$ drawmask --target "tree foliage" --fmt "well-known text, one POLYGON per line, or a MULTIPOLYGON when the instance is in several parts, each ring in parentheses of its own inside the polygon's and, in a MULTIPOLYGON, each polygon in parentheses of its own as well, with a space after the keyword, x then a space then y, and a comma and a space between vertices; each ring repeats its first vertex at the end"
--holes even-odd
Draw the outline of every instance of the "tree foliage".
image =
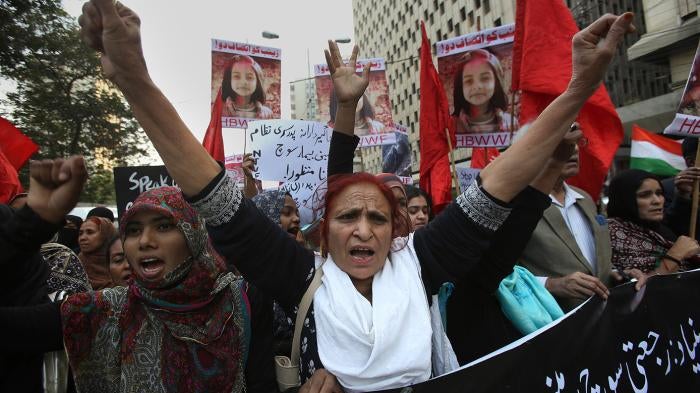
MULTIPOLYGON (((19 20, 10 22, 15 26, 0 28, 15 35, 24 34, 25 38, 10 37, 0 43, 0 69, 4 69, 4 75, 16 81, 16 90, 8 93, 4 103, 10 108, 10 119, 41 147, 38 158, 50 158, 81 154, 85 156, 91 175, 82 200, 86 202, 106 203, 113 200, 113 183, 109 182, 112 166, 124 165, 144 155, 146 151, 146 138, 118 90, 102 75, 98 56, 80 41, 78 26, 60 7, 60 2, 44 0, 38 2, 14 0, 15 6, 10 9, 22 15, 19 20), (40 3, 45 9, 21 8, 25 3, 40 3), (51 25, 51 30, 35 24, 39 20, 51 25), (53 15, 36 15, 50 10, 53 15), (40 37, 40 43, 31 37, 40 37)), ((2 11, 0 18, 5 18, 6 10, 2 11)))

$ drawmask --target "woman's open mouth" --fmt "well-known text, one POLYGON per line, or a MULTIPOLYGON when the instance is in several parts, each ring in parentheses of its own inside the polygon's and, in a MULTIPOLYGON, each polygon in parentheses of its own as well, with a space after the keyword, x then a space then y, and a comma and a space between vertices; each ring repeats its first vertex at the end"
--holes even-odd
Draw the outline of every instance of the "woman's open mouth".
POLYGON ((165 266, 165 262, 158 258, 152 257, 141 259, 139 263, 145 279, 154 279, 159 277, 163 270, 165 266))
POLYGON ((363 247, 353 247, 350 251, 350 255, 353 263, 363 265, 369 264, 373 257, 375 253, 371 248, 363 247))

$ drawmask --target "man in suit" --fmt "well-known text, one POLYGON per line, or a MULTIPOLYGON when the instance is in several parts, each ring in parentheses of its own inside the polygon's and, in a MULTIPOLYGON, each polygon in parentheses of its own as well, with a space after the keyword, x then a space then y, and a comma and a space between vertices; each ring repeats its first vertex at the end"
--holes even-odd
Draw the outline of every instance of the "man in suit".
MULTIPOLYGON (((579 173, 578 146, 561 172, 560 178, 551 192, 552 205, 545 211, 521 257, 519 263, 540 279, 565 312, 574 308, 594 294, 607 298, 609 286, 623 278, 612 270, 610 237, 605 218, 597 214, 596 207, 591 197, 584 191, 566 184, 565 180, 579 173)), ((637 277, 637 272, 627 272, 633 276, 637 277)), ((571 129, 579 126, 574 124, 571 129)))

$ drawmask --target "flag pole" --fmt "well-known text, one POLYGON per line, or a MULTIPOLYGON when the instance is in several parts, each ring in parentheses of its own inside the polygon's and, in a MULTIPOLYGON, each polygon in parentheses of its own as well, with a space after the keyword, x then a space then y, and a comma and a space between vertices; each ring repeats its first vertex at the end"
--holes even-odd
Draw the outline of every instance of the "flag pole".
POLYGON ((445 128, 445 132, 448 145, 449 149, 449 156, 451 164, 452 171, 452 177, 455 183, 456 190, 458 195, 462 193, 460 185, 457 176, 456 167, 454 157, 454 151, 451 142, 451 140, 448 128, 445 128))
MULTIPOLYGON (((689 237, 694 239, 696 235, 697 218, 700 189, 699 184, 699 180, 696 178, 693 184, 692 200, 691 211, 690 224, 689 237)), ((700 160, 700 144, 698 144, 695 157, 695 161, 696 165, 700 160)))

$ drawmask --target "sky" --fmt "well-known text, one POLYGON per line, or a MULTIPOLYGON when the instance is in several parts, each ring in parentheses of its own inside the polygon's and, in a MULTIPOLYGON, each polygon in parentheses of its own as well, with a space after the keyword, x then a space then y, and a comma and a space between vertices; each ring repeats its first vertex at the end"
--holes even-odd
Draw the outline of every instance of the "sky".
MULTIPOLYGON (((282 118, 291 118, 289 91, 289 82, 308 77, 313 70, 307 67, 309 60, 311 65, 325 63, 323 52, 328 39, 352 38, 352 44, 339 44, 342 54, 349 55, 354 44, 352 6, 352 0, 260 0, 246 1, 200 0, 195 2, 186 0, 119 0, 140 15, 144 54, 151 77, 173 104, 184 121, 196 136, 201 140, 210 120, 211 58, 211 39, 216 38, 278 48, 282 49, 282 118), (280 38, 273 40, 262 38, 262 31, 269 31, 278 34, 280 38)), ((226 155, 243 152, 243 130, 223 129, 226 155)), ((62 0, 66 11, 77 18, 81 12, 84 0, 62 0)))

